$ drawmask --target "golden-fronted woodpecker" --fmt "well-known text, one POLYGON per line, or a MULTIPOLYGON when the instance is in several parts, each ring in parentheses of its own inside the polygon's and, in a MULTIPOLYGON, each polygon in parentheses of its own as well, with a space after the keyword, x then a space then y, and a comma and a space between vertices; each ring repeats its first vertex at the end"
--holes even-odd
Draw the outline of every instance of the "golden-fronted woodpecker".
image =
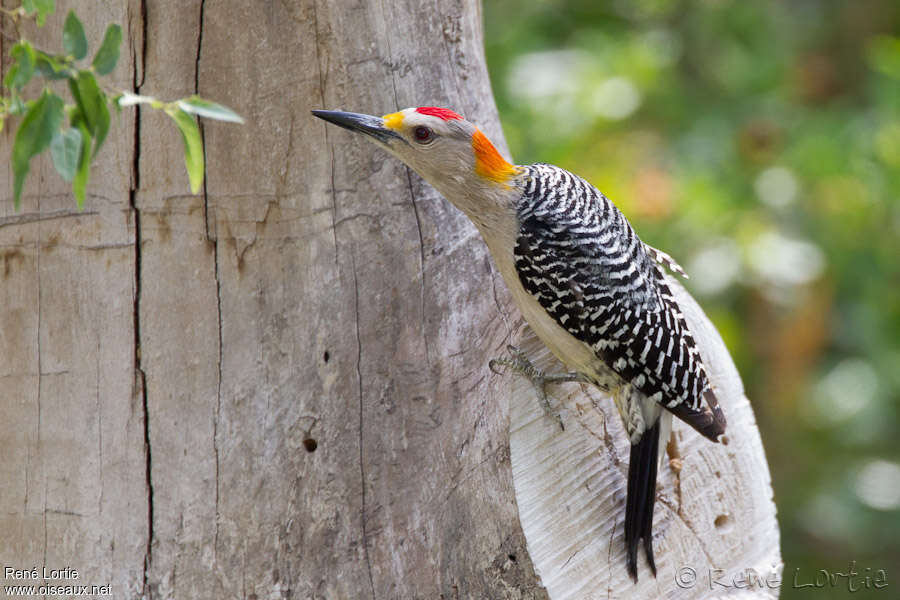
MULTIPOLYGON (((515 302, 534 332, 562 363, 575 372, 569 378, 591 383, 612 395, 631 442, 626 498, 625 537, 628 574, 637 581, 637 548, 642 538, 649 568, 656 576, 651 533, 661 432, 667 437, 672 413, 715 442, 727 426, 687 323, 665 279, 662 264, 683 275, 681 269, 668 255, 643 243, 614 204, 587 181, 561 168, 545 164, 517 166, 506 161, 478 128, 450 109, 419 106, 379 117, 347 112, 316 110, 314 116, 364 135, 407 164, 471 219, 481 234, 515 302)), ((519 365, 538 380, 542 375, 514 354, 514 360, 501 362, 519 365)))

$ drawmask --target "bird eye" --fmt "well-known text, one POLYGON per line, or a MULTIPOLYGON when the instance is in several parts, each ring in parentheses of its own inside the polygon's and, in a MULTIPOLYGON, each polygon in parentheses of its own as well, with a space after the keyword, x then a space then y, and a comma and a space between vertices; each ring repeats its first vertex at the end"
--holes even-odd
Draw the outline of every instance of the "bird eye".
POLYGON ((416 141, 422 144, 425 144, 431 142, 434 136, 432 130, 427 127, 423 126, 419 126, 415 128, 413 133, 416 141))

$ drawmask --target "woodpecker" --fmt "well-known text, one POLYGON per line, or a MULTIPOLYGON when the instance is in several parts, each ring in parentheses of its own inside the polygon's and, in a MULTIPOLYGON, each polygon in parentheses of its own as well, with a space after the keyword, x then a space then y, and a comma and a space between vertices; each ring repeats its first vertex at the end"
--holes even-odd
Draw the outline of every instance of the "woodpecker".
POLYGON ((577 380, 596 386, 612 396, 631 442, 624 528, 627 572, 636 583, 638 546, 642 539, 649 570, 657 576, 652 547, 652 525, 657 469, 661 453, 661 430, 667 440, 673 414, 715 443, 727 424, 707 375, 696 344, 666 280, 663 266, 683 276, 683 270, 666 254, 642 242, 625 217, 609 199, 587 181, 559 167, 546 164, 518 166, 506 161, 480 129, 450 109, 419 106, 379 117, 340 111, 313 110, 314 116, 363 135, 408 165, 470 218, 482 236, 516 304, 535 333, 572 374, 558 378, 543 377, 520 353, 503 363, 531 374, 541 388, 546 381, 577 380))

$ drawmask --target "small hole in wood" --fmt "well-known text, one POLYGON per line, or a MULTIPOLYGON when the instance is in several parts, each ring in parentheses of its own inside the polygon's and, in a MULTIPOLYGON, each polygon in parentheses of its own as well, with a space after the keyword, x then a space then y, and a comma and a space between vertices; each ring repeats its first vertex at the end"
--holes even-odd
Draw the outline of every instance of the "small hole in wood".
POLYGON ((725 514, 721 514, 716 517, 714 521, 714 524, 717 529, 720 529, 730 524, 730 519, 729 515, 725 514))
POLYGON ((508 557, 509 560, 513 562, 517 562, 517 558, 515 554, 509 554, 508 557))
POLYGON ((311 453, 316 451, 318 444, 316 440, 308 437, 303 440, 303 444, 307 452, 311 453))
POLYGON ((723 435, 720 440, 722 444, 726 446, 729 444, 729 440, 728 436, 723 435))
POLYGON ((326 350, 323 355, 323 359, 325 363, 328 363, 330 359, 330 353, 326 350))

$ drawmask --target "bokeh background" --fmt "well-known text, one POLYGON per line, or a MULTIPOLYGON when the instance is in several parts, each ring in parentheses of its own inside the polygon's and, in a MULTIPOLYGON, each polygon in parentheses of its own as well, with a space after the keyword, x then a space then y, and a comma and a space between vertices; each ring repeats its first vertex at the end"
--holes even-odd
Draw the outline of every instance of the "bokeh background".
POLYGON ((738 365, 757 416, 773 478, 785 564, 782 599, 848 597, 847 583, 821 588, 795 588, 791 582, 797 569, 799 583, 813 582, 819 570, 846 572, 853 560, 861 576, 885 568, 889 587, 853 592, 852 598, 897 598, 900 588, 900 134, 900 3, 895 0, 674 0, 552 1, 484 0, 486 51, 505 134, 517 163, 552 162, 586 177, 618 204, 645 241, 670 253, 691 273, 687 284, 719 328, 738 365))

